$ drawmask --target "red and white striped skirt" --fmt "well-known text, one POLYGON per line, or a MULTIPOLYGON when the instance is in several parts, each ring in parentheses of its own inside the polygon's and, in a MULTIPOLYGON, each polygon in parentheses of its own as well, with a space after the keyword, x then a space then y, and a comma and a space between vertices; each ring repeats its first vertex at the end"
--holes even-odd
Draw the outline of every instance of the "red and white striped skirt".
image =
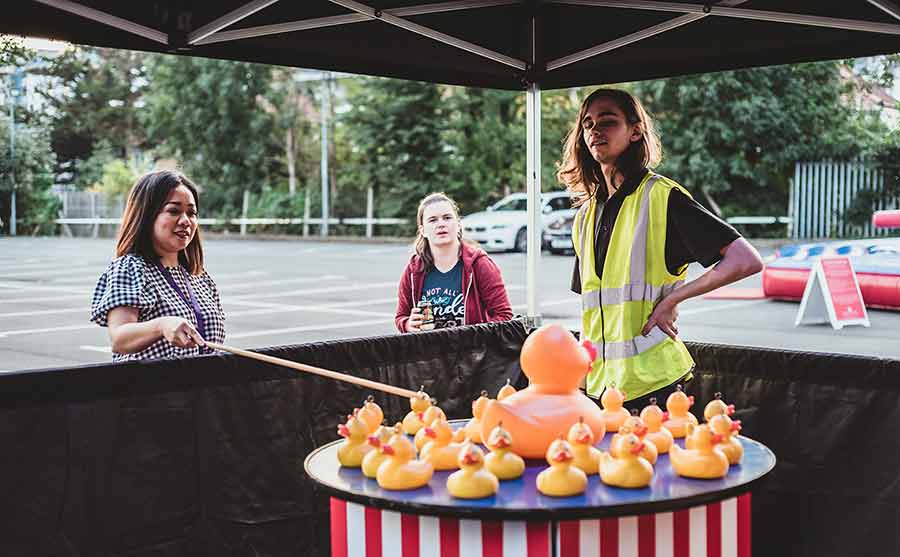
POLYGON ((751 521, 750 493, 737 497, 678 511, 595 520, 531 521, 462 519, 409 514, 369 507, 335 498, 331 498, 331 544, 333 557, 547 557, 555 555, 569 557, 751 557, 750 527, 751 521))

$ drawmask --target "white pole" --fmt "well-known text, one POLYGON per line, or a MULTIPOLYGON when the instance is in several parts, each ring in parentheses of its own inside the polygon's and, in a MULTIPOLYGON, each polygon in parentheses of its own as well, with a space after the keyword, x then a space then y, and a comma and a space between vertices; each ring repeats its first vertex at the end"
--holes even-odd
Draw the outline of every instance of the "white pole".
POLYGON ((321 159, 320 163, 321 179, 321 211, 322 223, 320 227, 320 236, 327 237, 329 230, 328 220, 329 212, 328 154, 328 122, 330 107, 329 75, 327 72, 323 74, 322 87, 321 118, 321 159))
POLYGON ((366 215, 367 219, 366 226, 366 237, 370 239, 373 235, 373 223, 372 223, 374 216, 374 189, 369 185, 367 192, 367 206, 366 215))
POLYGON ((249 200, 250 194, 249 190, 244 190, 243 194, 242 211, 242 221, 240 225, 240 235, 245 237, 247 228, 246 219, 248 218, 249 200))
POLYGON ((526 288, 527 318, 530 325, 538 327, 541 323, 540 311, 537 295, 537 277, 541 253, 542 217, 541 192, 541 160, 540 151, 541 91, 538 83, 529 83, 526 94, 527 171, 527 225, 528 229, 526 263, 526 288))

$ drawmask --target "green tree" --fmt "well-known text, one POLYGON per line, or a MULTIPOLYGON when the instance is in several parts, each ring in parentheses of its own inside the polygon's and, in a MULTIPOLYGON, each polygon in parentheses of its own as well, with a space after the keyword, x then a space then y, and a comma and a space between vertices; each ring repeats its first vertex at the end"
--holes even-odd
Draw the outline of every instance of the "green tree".
POLYGON ((705 193, 720 205, 724 213, 783 214, 787 205, 789 182, 795 161, 847 157, 858 153, 873 137, 864 123, 867 118, 845 102, 843 98, 852 93, 852 86, 840 76, 841 62, 824 62, 723 72, 636 83, 631 87, 657 119, 665 155, 660 171, 683 184, 698 197, 705 193))
POLYGON ((270 92, 272 73, 271 67, 254 64, 186 57, 159 55, 150 58, 147 65, 149 83, 145 95, 146 106, 141 115, 149 135, 157 145, 158 154, 176 157, 188 176, 203 187, 205 211, 235 214, 240 210, 243 189, 258 193, 267 184, 282 179, 283 169, 278 158, 283 148, 276 139, 274 116, 263 109, 263 101, 270 92))
MULTIPOLYGON (((458 186, 448 180, 446 151, 443 138, 447 128, 447 115, 442 102, 442 88, 435 84, 389 79, 373 78, 359 81, 365 84, 357 88, 349 87, 347 99, 348 111, 339 118, 351 150, 348 166, 343 166, 340 172, 341 198, 351 197, 356 217, 365 209, 365 189, 371 185, 374 189, 378 216, 413 218, 418 201, 429 192, 444 190, 452 195, 458 186)), ((347 199, 340 199, 338 203, 345 203, 347 199)))
POLYGON ((49 130, 40 126, 24 124, 17 118, 15 140, 15 153, 14 168, 10 156, 10 133, 8 116, 0 115, 0 193, 0 217, 4 222, 3 230, 8 230, 8 223, 5 222, 10 214, 10 193, 12 186, 9 176, 13 170, 15 175, 17 220, 22 219, 26 228, 35 228, 56 218, 58 206, 56 199, 48 192, 53 183, 55 156, 51 148, 49 130))
POLYGON ((141 97, 146 80, 142 61, 145 55, 130 51, 84 47, 73 47, 57 57, 44 63, 42 72, 50 81, 50 85, 39 90, 46 105, 45 112, 50 119, 52 145, 63 173, 61 182, 69 181, 82 190, 101 180, 103 165, 115 158, 127 158, 137 149, 146 148, 146 134, 138 115, 141 97))

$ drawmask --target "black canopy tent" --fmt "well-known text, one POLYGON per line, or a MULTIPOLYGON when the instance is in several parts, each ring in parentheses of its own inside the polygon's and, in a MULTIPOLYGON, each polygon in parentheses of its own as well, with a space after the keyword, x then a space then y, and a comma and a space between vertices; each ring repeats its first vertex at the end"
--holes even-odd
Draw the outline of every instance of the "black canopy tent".
MULTIPOLYGON (((302 459, 312 448, 334 438, 335 421, 366 394, 355 387, 222 354, 178 361, 158 361, 0 374, 0 477, 0 553, 11 555, 260 555, 327 554, 327 507, 302 473, 302 459)), ((538 206, 539 89, 900 51, 900 8, 886 1, 753 0, 712 3, 583 0, 551 1, 370 2, 367 6, 344 0, 219 1, 15 0, 4 5, 0 33, 26 34, 100 46, 184 54, 528 91, 529 207, 538 206)), ((895 459, 900 449, 897 414, 900 403, 900 361, 694 344, 689 347, 699 367, 686 389, 703 402, 720 390, 739 408, 747 434, 774 448, 780 465, 754 494, 754 537, 758 555, 894 555, 900 547, 896 526, 900 509, 895 459)), ((269 353, 398 385, 419 386, 441 397, 448 416, 462 418, 482 387, 494 392, 507 378, 519 378, 517 357, 526 333, 517 321, 408 335, 271 348, 269 353)), ((537 262, 537 214, 530 208, 529 315, 537 316, 533 272, 537 262)), ((397 417, 407 410, 403 399, 383 400, 387 416, 397 417)))
POLYGON ((163 0, 132 2, 113 0, 15 0, 0 22, 0 32, 31 35, 97 46, 172 53, 366 74, 462 85, 527 91, 527 121, 528 261, 526 275, 527 314, 533 323, 540 322, 536 280, 540 254, 540 89, 629 81, 756 66, 900 52, 900 8, 890 0, 724 0, 712 2, 633 0, 462 0, 443 2, 420 0, 250 0, 163 0))

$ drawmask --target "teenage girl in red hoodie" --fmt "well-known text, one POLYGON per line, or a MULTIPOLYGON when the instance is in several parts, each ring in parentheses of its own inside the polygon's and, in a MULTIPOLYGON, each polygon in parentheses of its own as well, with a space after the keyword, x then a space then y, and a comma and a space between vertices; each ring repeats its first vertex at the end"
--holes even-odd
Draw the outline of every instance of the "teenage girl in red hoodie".
POLYGON ((417 213, 418 234, 415 244, 415 251, 400 280, 395 322, 400 332, 413 332, 421 330, 423 318, 418 302, 425 300, 431 303, 436 328, 510 320, 512 312, 500 270, 481 248, 468 245, 462 241, 462 229, 457 205, 444 193, 434 193, 427 196, 420 202, 417 213))

